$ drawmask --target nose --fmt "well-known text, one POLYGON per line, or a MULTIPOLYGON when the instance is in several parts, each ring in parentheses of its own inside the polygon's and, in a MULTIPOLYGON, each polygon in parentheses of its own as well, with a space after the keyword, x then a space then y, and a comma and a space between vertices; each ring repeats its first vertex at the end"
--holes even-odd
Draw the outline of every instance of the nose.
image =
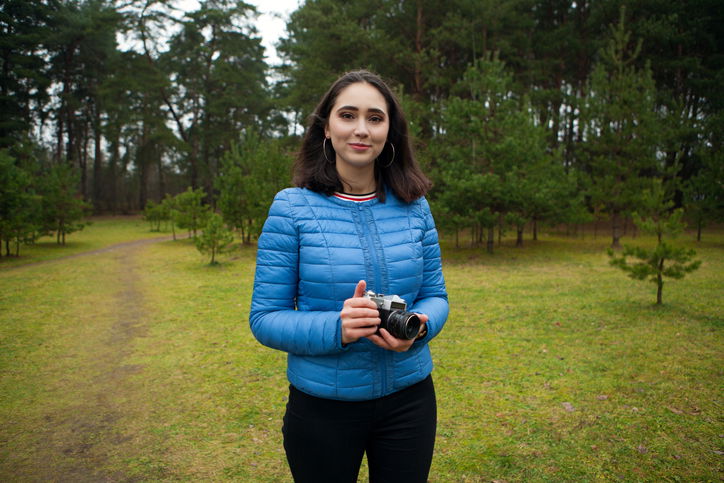
POLYGON ((366 120, 361 115, 355 126, 354 133, 357 137, 364 138, 369 135, 369 132, 366 120))

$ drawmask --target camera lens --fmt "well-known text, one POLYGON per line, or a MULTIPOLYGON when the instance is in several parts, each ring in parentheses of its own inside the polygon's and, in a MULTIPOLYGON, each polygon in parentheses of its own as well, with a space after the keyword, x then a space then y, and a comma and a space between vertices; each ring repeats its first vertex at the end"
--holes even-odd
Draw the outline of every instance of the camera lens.
POLYGON ((387 329, 395 338, 408 340, 413 339, 418 335, 421 322, 418 316, 413 313, 402 311, 392 311, 387 320, 387 329))

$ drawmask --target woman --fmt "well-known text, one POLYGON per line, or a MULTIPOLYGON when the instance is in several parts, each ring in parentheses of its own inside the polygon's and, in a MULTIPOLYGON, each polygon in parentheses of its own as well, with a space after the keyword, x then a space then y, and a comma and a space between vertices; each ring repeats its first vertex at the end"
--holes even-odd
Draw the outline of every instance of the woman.
POLYGON ((397 99, 381 78, 364 70, 345 74, 332 85, 315 110, 296 161, 294 181, 298 187, 281 191, 275 198, 259 241, 250 323, 254 335, 262 344, 288 353, 289 396, 283 427, 284 445, 292 474, 296 482, 356 482, 363 455, 367 454, 371 481, 422 482, 427 480, 433 452, 436 424, 436 407, 429 342, 441 331, 449 312, 436 229, 424 194, 431 185, 414 160, 409 140, 407 124, 397 99), (397 295, 407 301, 407 310, 418 314, 420 328, 410 339, 393 337, 381 324, 376 303, 365 295, 368 289, 378 294, 397 295))

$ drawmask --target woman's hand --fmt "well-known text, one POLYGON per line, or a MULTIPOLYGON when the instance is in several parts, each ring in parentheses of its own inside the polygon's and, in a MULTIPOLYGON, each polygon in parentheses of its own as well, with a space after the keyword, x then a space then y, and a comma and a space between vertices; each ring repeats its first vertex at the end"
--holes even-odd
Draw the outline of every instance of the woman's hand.
MULTIPOLYGON (((408 350, 416 340, 414 339, 409 340, 394 338, 386 329, 382 328, 378 333, 374 333, 366 337, 375 344, 385 349, 398 352, 403 352, 408 350)), ((420 329, 418 334, 424 333, 425 329, 425 325, 428 320, 428 316, 425 314, 417 314, 421 322, 420 329)))
POLYGON ((366 281, 362 280, 357 283, 353 297, 345 300, 342 310, 340 314, 342 328, 342 344, 348 344, 353 343, 363 337, 367 337, 376 333, 380 322, 379 314, 376 304, 372 301, 363 297, 366 287, 366 281))

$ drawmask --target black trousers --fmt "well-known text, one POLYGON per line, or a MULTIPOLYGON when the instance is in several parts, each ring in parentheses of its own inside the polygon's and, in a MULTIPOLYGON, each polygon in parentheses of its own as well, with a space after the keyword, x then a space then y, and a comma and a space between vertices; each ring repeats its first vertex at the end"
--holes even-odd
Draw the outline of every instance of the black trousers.
POLYGON ((435 393, 432 379, 429 375, 425 380, 385 397, 369 401, 352 402, 323 399, 308 395, 291 386, 282 430, 287 458, 295 482, 334 483, 356 483, 363 456, 367 452, 370 482, 413 483, 426 482, 432 460, 436 429, 437 415, 435 393))

